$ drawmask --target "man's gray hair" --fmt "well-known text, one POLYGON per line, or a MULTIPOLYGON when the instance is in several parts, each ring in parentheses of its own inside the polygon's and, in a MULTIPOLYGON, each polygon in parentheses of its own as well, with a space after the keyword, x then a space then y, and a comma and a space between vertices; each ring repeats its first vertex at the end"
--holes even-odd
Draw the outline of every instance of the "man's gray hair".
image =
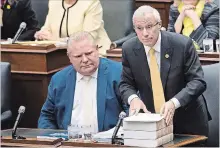
POLYGON ((72 46, 72 42, 78 42, 86 39, 92 42, 92 44, 96 45, 95 44, 95 40, 93 36, 88 32, 84 31, 80 31, 82 32, 78 32, 74 33, 69 37, 68 42, 68 47, 71 46, 72 46))
POLYGON ((159 12, 154 8, 150 6, 146 5, 140 7, 134 12, 133 17, 133 25, 134 23, 135 18, 143 17, 148 13, 152 13, 154 16, 157 22, 161 22, 161 18, 159 12))

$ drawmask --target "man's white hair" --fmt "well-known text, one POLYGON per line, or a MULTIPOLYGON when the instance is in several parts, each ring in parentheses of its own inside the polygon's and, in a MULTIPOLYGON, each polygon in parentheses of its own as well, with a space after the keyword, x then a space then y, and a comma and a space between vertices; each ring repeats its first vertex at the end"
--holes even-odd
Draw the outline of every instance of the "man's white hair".
POLYGON ((138 18, 143 17, 148 13, 152 13, 154 16, 157 22, 161 22, 161 18, 159 12, 154 8, 150 6, 146 5, 140 7, 134 12, 133 17, 133 25, 134 23, 135 18, 138 18))
POLYGON ((69 37, 68 42, 68 47, 72 46, 72 42, 78 42, 86 39, 92 42, 92 44, 96 45, 95 44, 95 40, 93 36, 88 32, 84 31, 80 31, 82 32, 78 32, 74 33, 69 37))

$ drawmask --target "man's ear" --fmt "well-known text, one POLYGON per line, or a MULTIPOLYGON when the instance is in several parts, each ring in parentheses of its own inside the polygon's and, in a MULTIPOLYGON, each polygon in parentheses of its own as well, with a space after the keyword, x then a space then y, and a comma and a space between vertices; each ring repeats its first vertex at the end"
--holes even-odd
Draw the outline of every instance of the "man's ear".
POLYGON ((159 22, 158 24, 158 28, 161 29, 162 25, 162 22, 159 22))
POLYGON ((162 26, 162 22, 159 22, 158 24, 161 29, 162 26))

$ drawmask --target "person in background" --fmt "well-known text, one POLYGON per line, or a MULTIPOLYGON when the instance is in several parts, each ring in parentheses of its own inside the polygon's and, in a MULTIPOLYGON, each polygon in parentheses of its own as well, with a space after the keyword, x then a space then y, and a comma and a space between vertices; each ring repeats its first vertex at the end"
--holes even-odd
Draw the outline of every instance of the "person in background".
POLYGON ((121 101, 118 86, 122 69, 121 63, 104 58, 99 58, 98 47, 92 35, 86 32, 73 33, 68 42, 67 54, 72 64, 54 75, 51 80, 48 90, 48 95, 46 101, 43 106, 41 112, 38 124, 38 128, 61 129, 67 129, 67 125, 92 125, 92 133, 108 130, 116 125, 119 115, 121 111, 127 111, 127 105, 121 101))
POLYGON ((161 31, 161 20, 159 12, 155 9, 149 6, 140 6, 135 12, 133 16, 133 23, 137 36, 125 42, 122 47, 122 63, 123 67, 121 79, 119 87, 122 97, 122 99, 130 105, 129 112, 130 115, 137 114, 141 109, 147 113, 157 113, 163 116, 167 125, 173 124, 175 134, 185 134, 208 135, 208 121, 211 117, 208 111, 206 101, 202 94, 206 89, 206 83, 204 80, 204 74, 195 48, 191 39, 180 34, 165 31, 161 31))
POLYGON ((202 48, 203 44, 203 40, 207 38, 210 38, 214 40, 219 38, 219 7, 214 3, 210 1, 200 0, 175 0, 173 5, 171 5, 170 10, 169 18, 168 31, 173 32, 179 33, 191 38, 194 42, 196 49, 198 49, 202 48))
POLYGON ((104 28, 103 13, 102 7, 100 1, 98 0, 50 0, 49 3, 49 11, 44 25, 41 29, 40 31, 35 34, 35 38, 39 40, 64 40, 72 34, 76 32, 82 31, 86 31, 91 33, 91 34, 95 39, 97 45, 99 45, 99 53, 103 56, 107 55, 106 54, 106 50, 110 49, 110 46, 111 42, 104 28))
POLYGON ((31 0, 1 0, 0 20, 1 30, 1 39, 15 38, 14 37, 19 28, 21 23, 24 22, 27 24, 26 28, 22 33, 18 39, 19 40, 34 40, 34 34, 39 30, 38 26, 38 22, 36 18, 35 12, 33 10, 31 6, 31 0))

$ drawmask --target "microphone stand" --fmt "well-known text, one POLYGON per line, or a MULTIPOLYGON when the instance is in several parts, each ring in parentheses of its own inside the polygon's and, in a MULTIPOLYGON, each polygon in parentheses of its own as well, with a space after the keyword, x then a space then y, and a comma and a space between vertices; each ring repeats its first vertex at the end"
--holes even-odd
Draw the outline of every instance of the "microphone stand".
POLYGON ((26 138, 21 136, 17 136, 16 132, 17 130, 18 124, 19 124, 22 117, 24 113, 23 109, 22 111, 23 107, 25 111, 25 109, 22 105, 19 109, 18 113, 19 111, 19 113, 15 122, 14 126, 12 130, 12 139, 26 139, 26 138))
POLYGON ((27 139, 25 137, 21 136, 17 136, 16 133, 12 133, 12 139, 18 140, 19 139, 27 139))
MULTIPOLYGON (((17 127, 16 124, 15 124, 12 131, 12 139, 27 139, 25 137, 21 136, 17 136, 16 131, 17 131, 17 127)), ((20 121, 20 120, 19 119, 19 121, 20 121)), ((17 123, 17 125, 18 125, 18 124, 17 123)))
POLYGON ((123 143, 123 139, 117 137, 118 130, 120 129, 122 123, 124 118, 126 117, 126 113, 125 112, 121 112, 119 115, 119 119, 116 125, 112 136, 111 141, 112 144, 117 144, 121 145, 125 144, 123 143))

